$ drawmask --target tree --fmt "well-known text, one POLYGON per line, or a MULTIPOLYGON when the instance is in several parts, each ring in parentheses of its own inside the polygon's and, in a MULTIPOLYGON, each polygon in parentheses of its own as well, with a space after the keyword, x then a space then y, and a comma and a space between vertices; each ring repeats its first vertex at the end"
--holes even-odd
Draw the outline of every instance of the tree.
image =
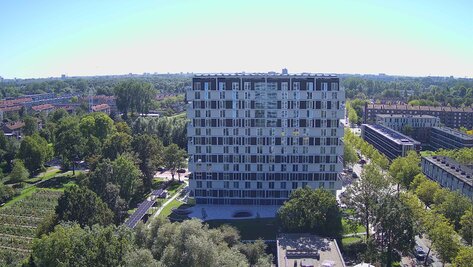
POLYGON ((112 162, 112 170, 113 170, 111 182, 118 185, 120 189, 120 195, 125 201, 129 202, 136 194, 141 183, 141 179, 142 174, 129 154, 123 154, 118 156, 116 160, 112 162))
POLYGON ((38 122, 36 118, 30 116, 26 116, 24 119, 25 126, 23 128, 23 134, 27 136, 32 135, 38 131, 38 122))
POLYGON ((432 246, 436 251, 439 257, 443 263, 450 262, 454 259, 458 252, 460 245, 458 240, 456 236, 456 232, 450 223, 444 220, 440 220, 430 229, 428 233, 429 237, 432 242, 432 246))
POLYGON ((415 191, 416 194, 422 202, 424 202, 427 207, 430 207, 434 202, 434 198, 435 194, 439 189, 440 191, 440 186, 435 182, 430 180, 426 180, 418 185, 415 191))
POLYGON ((245 255, 248 261, 250 267, 251 266, 266 266, 265 263, 272 262, 272 257, 271 257, 265 253, 266 247, 267 247, 263 240, 259 239, 252 243, 248 243, 242 244, 238 246, 238 250, 244 255, 245 255))
POLYGON ((346 191, 346 197, 344 201, 347 206, 355 211, 355 218, 366 227, 366 236, 369 237, 369 224, 374 222, 377 206, 382 196, 388 192, 386 192, 389 187, 389 183, 377 166, 370 163, 365 166, 361 174, 361 177, 349 186, 346 191))
POLYGON ((162 156, 163 152, 163 146, 161 142, 154 137, 150 135, 146 134, 142 134, 134 137, 132 143, 132 147, 135 153, 137 154, 140 161, 139 166, 144 176, 144 184, 147 189, 151 188, 152 182, 158 168, 163 162, 162 156))
POLYGON ((394 159, 389 169, 390 174, 394 179, 397 182, 398 186, 401 185, 408 189, 415 176, 421 173, 420 162, 420 158, 415 151, 409 151, 406 157, 401 157, 394 159))
POLYGON ((47 141, 36 133, 30 136, 26 136, 21 142, 18 157, 23 160, 29 172, 33 174, 42 169, 45 162, 51 159, 53 155, 52 147, 48 145, 47 141))
POLYGON ((146 83, 132 80, 121 82, 115 86, 114 91, 116 98, 116 102, 118 110, 123 113, 123 118, 126 120, 128 117, 128 112, 132 112, 136 111, 140 114, 144 114, 148 113, 151 103, 151 99, 155 96, 155 91, 153 87, 150 83, 146 83))
POLYGON ((444 200, 442 203, 435 205, 434 210, 442 214, 454 225, 455 229, 460 229, 460 220, 462 216, 466 213, 466 211, 472 207, 472 204, 469 199, 457 192, 443 191, 438 192, 445 192, 444 200))
POLYGON ((72 186, 65 189, 64 194, 59 198, 56 210, 57 217, 59 221, 69 221, 76 222, 82 226, 91 226, 95 224, 107 225, 112 223, 113 215, 112 211, 107 206, 98 196, 96 193, 84 187, 76 186, 72 186))
POLYGON ((288 201, 285 202, 284 205, 279 208, 277 215, 282 227, 289 232, 307 232, 336 237, 340 236, 342 230, 341 221, 341 216, 335 196, 328 191, 321 189, 314 190, 308 187, 298 189, 292 192, 288 201))
POLYGON ((409 208, 397 198, 391 195, 385 195, 381 200, 376 213, 377 234, 379 239, 381 240, 381 247, 385 254, 385 262, 388 267, 392 266, 393 258, 393 252, 398 251, 403 254, 407 254, 411 250, 415 243, 415 233, 413 217, 414 217, 410 212, 409 208))
POLYGON ((164 151, 164 155, 163 159, 165 167, 171 172, 172 178, 174 181, 174 176, 177 170, 185 165, 185 158, 186 154, 184 150, 180 149, 176 144, 171 144, 165 148, 164 151))
POLYGON ((131 143, 132 137, 129 135, 125 133, 121 132, 117 132, 106 139, 104 143, 102 152, 103 152, 103 157, 108 158, 113 160, 117 158, 117 156, 126 152, 130 152, 131 148, 131 143))
POLYGON ((458 253, 453 262, 453 266, 456 267, 473 267, 473 247, 470 246, 470 247, 465 246, 461 248, 460 249, 458 253))
POLYGON ((13 168, 10 174, 10 180, 12 183, 16 183, 24 181, 29 178, 29 173, 27 169, 26 169, 22 160, 15 160, 14 163, 13 168))
POLYGON ((75 176, 75 162, 83 157, 85 140, 84 140, 79 128, 79 122, 76 118, 72 117, 64 117, 59 123, 58 128, 56 131, 56 142, 54 147, 57 155, 62 159, 62 163, 65 168, 68 168, 71 164, 73 168, 73 173, 75 176))
POLYGON ((354 148, 350 145, 346 143, 345 142, 344 150, 344 154, 343 159, 345 168, 347 166, 348 166, 352 165, 358 161, 358 156, 354 148))
POLYGON ((4 185, 3 182, 0 181, 0 204, 3 203, 4 203, 11 199, 15 194, 15 189, 12 188, 12 187, 4 185))
POLYGON ((85 137, 89 137, 93 136, 97 138, 102 141, 115 131, 114 123, 112 119, 106 114, 101 112, 97 112, 85 116, 81 119, 79 127, 82 133, 85 137))
MULTIPOLYGON (((137 245, 151 250, 153 257, 161 264, 165 266, 187 266, 191 267, 204 266, 216 267, 217 266, 249 266, 248 260, 236 247, 240 248, 240 242, 231 247, 224 240, 225 235, 221 233, 221 229, 209 229, 207 225, 195 219, 191 219, 180 223, 171 223, 166 220, 156 220, 151 223, 150 227, 137 227, 136 237, 137 245)), ((270 256, 257 255, 260 264, 266 259, 270 259, 270 256)), ((258 266, 268 266, 272 264, 269 260, 258 266)))
POLYGON ((97 266, 101 267, 110 266, 124 266, 125 260, 124 259, 132 249, 132 240, 133 236, 130 230, 123 228, 117 228, 113 226, 104 227, 96 225, 91 228, 82 228, 76 224, 57 225, 52 233, 48 235, 44 235, 39 239, 34 241, 31 256, 35 266, 49 266, 53 267, 66 266, 83 266, 88 267, 97 266))
POLYGON ((460 219, 460 225, 461 227, 459 232, 468 245, 473 245, 473 208, 468 209, 460 219))

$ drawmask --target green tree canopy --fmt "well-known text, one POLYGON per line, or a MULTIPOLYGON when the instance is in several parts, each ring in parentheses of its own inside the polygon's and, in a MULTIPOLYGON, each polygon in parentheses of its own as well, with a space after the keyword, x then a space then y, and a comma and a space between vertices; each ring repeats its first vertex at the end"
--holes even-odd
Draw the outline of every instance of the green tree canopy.
POLYGON ((12 183, 16 183, 24 181, 29 178, 29 173, 24 164, 22 160, 15 160, 13 166, 13 168, 10 174, 10 180, 12 183))
POLYGON ((342 228, 341 223, 341 216, 335 196, 331 193, 323 189, 314 190, 308 187, 298 189, 292 192, 288 201, 285 202, 284 205, 279 208, 277 215, 282 227, 289 232, 308 232, 328 236, 336 237, 340 236, 342 228))
POLYGON ((162 166, 163 162, 163 151, 164 149, 162 143, 156 138, 148 134, 135 135, 132 142, 132 146, 133 150, 137 155, 140 161, 139 166, 144 176, 144 184, 147 189, 151 188, 152 182, 157 171, 158 167, 162 166))
POLYGON ((76 222, 82 226, 91 226, 95 224, 107 225, 112 223, 113 216, 112 212, 96 193, 84 187, 78 186, 72 186, 65 189, 64 194, 59 198, 57 207, 56 208, 57 219, 60 221, 69 221, 76 222))
POLYGON ((18 157, 23 160, 27 169, 33 174, 42 169, 45 162, 50 160, 53 155, 53 149, 48 145, 47 141, 36 133, 30 136, 26 136, 21 142, 18 157))

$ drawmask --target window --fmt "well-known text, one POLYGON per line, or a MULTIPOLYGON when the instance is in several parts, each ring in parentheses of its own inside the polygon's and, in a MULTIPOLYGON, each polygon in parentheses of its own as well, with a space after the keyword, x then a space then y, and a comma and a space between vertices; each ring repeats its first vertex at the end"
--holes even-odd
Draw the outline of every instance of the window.
POLYGON ((251 188, 251 182, 245 182, 245 188, 247 189, 251 188))
POLYGON ((269 182, 269 187, 270 189, 274 189, 274 182, 269 182))
POLYGON ((292 189, 297 189, 298 183, 296 182, 292 182, 292 189))
POLYGON ((207 181, 207 188, 212 188, 212 181, 207 181))
POLYGON ((239 188, 239 182, 234 182, 233 187, 235 188, 239 188))
POLYGON ((200 99, 200 93, 201 92, 197 91, 195 93, 195 99, 200 99))
POLYGON ((225 82, 219 82, 219 89, 220 91, 225 90, 225 82))
POLYGON ((312 82, 308 82, 307 85, 307 90, 309 91, 313 91, 314 89, 314 83, 312 82))
POLYGON ((244 90, 251 90, 251 82, 244 82, 244 90))
POLYGON ((293 90, 300 90, 300 82, 294 82, 293 85, 293 90))
POLYGON ((257 189, 262 189, 262 182, 257 182, 257 189))
POLYGON ((228 189, 229 187, 229 181, 224 181, 224 188, 228 189))
POLYGON ((286 90, 287 92, 288 88, 288 82, 282 82, 281 84, 281 88, 282 90, 286 90))
MULTIPOLYGON (((202 188, 202 181, 197 181, 197 182, 196 185, 197 183, 197 188, 202 188)), ((200 85, 200 84, 199 83, 199 85, 200 85)))
POLYGON ((232 90, 239 90, 239 83, 237 82, 233 82, 232 85, 232 90))
POLYGON ((286 189, 286 182, 281 182, 280 186, 282 190, 283 189, 286 189))

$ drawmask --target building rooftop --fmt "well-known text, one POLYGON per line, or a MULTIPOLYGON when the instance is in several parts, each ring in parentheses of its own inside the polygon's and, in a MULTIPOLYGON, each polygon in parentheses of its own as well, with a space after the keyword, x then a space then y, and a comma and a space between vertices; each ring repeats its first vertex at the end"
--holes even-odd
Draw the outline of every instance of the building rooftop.
POLYGON ((473 108, 459 108, 451 107, 437 106, 439 107, 431 106, 415 106, 403 104, 367 104, 367 108, 372 109, 386 109, 393 110, 391 109, 400 110, 411 110, 428 111, 432 111, 463 112, 473 112, 473 108))
POLYGON ((35 111, 41 111, 51 109, 52 109, 55 107, 51 104, 43 104, 41 105, 34 106, 31 108, 35 111))
POLYGON ((428 161, 439 167, 469 185, 473 187, 473 169, 465 165, 463 165, 450 158, 443 156, 432 156, 430 157, 423 157, 428 161))
POLYGON ((420 114, 416 115, 404 114, 376 114, 376 117, 385 118, 427 118, 434 119, 439 118, 434 116, 428 115, 424 115, 420 114))
POLYGON ((5 112, 13 111, 17 111, 21 110, 22 107, 20 106, 10 106, 6 107, 2 107, 1 106, 0 111, 5 112))
POLYGON ((278 73, 274 72, 269 72, 267 73, 209 73, 195 74, 194 77, 231 77, 236 76, 241 77, 239 76, 256 77, 303 77, 301 78, 308 77, 321 77, 334 78, 339 76, 332 74, 310 73, 287 74, 278 73))
POLYGON ((470 135, 454 129, 453 128, 445 127, 433 127, 433 128, 446 133, 456 136, 465 140, 473 140, 473 135, 470 135))
POLYGON ((92 111, 97 112, 95 111, 100 111, 105 110, 110 108, 111 107, 107 104, 102 104, 98 105, 92 106, 92 111))
POLYGON ((282 234, 277 239, 277 249, 278 267, 292 267, 296 266, 315 267, 344 267, 346 266, 336 241, 308 234, 282 234))
POLYGON ((15 122, 9 122, 4 124, 4 127, 8 128, 10 130, 14 130, 22 128, 26 125, 25 124, 23 121, 17 121, 15 122))
POLYGON ((417 141, 401 133, 379 124, 363 124, 364 127, 367 127, 375 131, 389 139, 399 144, 408 145, 420 145, 420 142, 417 141))

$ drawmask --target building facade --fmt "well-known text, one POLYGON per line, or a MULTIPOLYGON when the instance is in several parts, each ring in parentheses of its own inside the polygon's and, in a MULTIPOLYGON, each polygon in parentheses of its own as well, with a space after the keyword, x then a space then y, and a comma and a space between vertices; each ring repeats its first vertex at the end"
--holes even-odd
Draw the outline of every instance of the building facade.
POLYGON ((450 158, 441 156, 434 156, 430 157, 422 157, 421 164, 423 173, 430 179, 439 183, 443 187, 447 188, 453 191, 456 191, 464 195, 473 200, 473 169, 469 168, 468 166, 462 165, 450 158))
POLYGON ((408 151, 415 150, 413 151, 419 152, 421 147, 421 143, 403 134, 382 125, 372 124, 374 125, 366 124, 362 124, 361 130, 362 132, 361 134, 363 139, 374 146, 377 150, 385 155, 388 159, 392 160, 398 157, 403 157, 407 155, 408 151))
POLYGON ((464 133, 447 127, 433 127, 430 131, 430 140, 429 144, 433 150, 437 150, 442 148, 447 149, 469 148, 473 148, 473 136, 464 133))
POLYGON ((439 118, 434 116, 426 115, 415 115, 393 114, 376 114, 376 123, 390 128, 396 131, 404 131, 408 127, 413 128, 411 129, 418 128, 428 128, 435 127, 439 126, 440 122, 439 118))
POLYGON ((188 149, 189 155, 190 187, 198 204, 280 205, 288 198, 291 191, 297 188, 308 186, 315 188, 322 187, 334 191, 342 187, 338 176, 342 169, 343 144, 341 140, 344 128, 338 120, 343 119, 345 94, 339 87, 339 78, 335 76, 310 74, 296 75, 266 74, 210 74, 194 76, 192 87, 187 93, 188 109, 188 149))
POLYGON ((432 106, 422 106, 400 105, 376 104, 365 104, 363 118, 365 123, 375 123, 377 114, 394 114, 417 115, 428 115, 438 117, 443 125, 453 128, 465 127, 469 129, 473 129, 473 108, 436 107, 432 106))
POLYGON ((432 127, 436 127, 440 126, 440 121, 438 117, 427 115, 418 115, 396 114, 376 114, 376 123, 387 127, 407 135, 411 137, 425 145, 429 142, 430 136, 430 131, 432 127))

